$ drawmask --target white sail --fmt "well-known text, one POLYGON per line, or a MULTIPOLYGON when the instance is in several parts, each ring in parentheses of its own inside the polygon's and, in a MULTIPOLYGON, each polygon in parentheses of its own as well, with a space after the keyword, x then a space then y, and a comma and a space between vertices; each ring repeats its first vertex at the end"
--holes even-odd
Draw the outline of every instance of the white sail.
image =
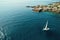
POLYGON ((49 27, 48 29, 48 22, 47 20, 45 27, 44 26, 43 30, 47 30, 46 31, 50 29, 49 27))

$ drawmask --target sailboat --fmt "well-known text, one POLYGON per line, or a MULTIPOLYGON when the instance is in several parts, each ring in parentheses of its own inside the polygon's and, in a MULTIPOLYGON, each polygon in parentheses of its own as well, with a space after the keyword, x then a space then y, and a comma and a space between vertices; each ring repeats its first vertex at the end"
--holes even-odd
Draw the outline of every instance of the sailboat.
POLYGON ((45 27, 44 26, 43 30, 46 31, 50 30, 50 28, 48 28, 48 22, 47 20, 45 27))

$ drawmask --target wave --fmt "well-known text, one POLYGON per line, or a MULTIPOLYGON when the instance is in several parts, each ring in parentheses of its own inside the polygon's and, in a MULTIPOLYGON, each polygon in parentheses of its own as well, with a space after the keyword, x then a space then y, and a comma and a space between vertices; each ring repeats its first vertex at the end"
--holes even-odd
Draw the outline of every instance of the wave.
POLYGON ((5 31, 3 27, 0 27, 0 40, 10 40, 11 39, 7 34, 6 29, 5 31))

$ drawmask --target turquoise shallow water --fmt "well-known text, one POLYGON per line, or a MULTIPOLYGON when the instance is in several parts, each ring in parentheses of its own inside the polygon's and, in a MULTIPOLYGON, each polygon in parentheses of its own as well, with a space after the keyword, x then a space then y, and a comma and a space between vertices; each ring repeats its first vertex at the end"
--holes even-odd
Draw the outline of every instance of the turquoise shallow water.
POLYGON ((23 6, 24 5, 20 6, 18 6, 14 5, 13 7, 13 3, 12 5, 8 5, 0 7, 1 8, 0 11, 0 26, 5 30, 1 31, 4 33, 4 31, 6 35, 7 34, 3 40, 60 40, 60 14, 54 14, 50 12, 43 12, 37 13, 32 11, 32 10, 25 7, 27 4, 23 6), (51 29, 50 31, 44 31, 42 30, 45 25, 45 24, 48 19, 48 24, 49 22, 48 27, 52 28, 51 29))

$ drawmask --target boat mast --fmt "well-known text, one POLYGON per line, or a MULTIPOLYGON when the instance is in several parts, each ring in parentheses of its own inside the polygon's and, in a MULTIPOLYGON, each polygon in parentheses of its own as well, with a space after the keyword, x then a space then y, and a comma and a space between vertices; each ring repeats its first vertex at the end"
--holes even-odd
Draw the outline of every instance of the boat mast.
POLYGON ((48 20, 47 20, 45 28, 49 27, 48 26, 48 20))

